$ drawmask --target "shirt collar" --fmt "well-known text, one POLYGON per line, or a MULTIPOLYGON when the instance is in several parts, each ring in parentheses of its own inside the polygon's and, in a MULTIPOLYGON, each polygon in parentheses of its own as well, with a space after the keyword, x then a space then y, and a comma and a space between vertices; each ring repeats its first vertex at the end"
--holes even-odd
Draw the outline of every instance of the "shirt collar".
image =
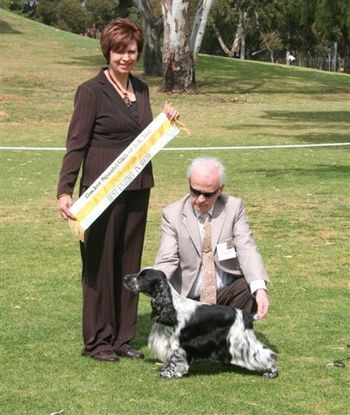
MULTIPOLYGON (((194 214, 195 214, 197 219, 198 219, 204 214, 199 212, 193 208, 194 214)), ((210 218, 212 217, 214 208, 215 205, 213 205, 211 209, 207 212, 209 214, 210 218)))

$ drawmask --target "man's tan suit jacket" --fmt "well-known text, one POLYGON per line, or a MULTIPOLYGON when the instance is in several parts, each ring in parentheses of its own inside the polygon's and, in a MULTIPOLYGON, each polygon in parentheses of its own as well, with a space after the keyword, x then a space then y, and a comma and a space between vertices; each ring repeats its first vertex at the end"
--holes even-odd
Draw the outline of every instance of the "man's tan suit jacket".
MULTIPOLYGON (((163 210, 160 242, 160 246, 155 261, 154 267, 163 271, 176 290, 183 296, 188 296, 201 266, 201 240, 197 217, 194 213, 189 194, 182 199, 170 205, 163 210)), ((226 272, 235 276, 244 276, 248 283, 258 279, 268 280, 262 258, 258 251, 250 229, 242 200, 234 197, 222 195, 216 200, 212 216, 212 243, 216 265, 226 272), (231 239, 232 237, 238 257, 227 260, 219 261, 216 245, 231 239)))

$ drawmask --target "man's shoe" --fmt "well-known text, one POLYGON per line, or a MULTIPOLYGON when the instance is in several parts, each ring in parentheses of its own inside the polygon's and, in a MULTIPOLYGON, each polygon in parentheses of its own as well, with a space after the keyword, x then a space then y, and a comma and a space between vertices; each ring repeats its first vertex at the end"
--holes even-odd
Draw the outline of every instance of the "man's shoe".
POLYGON ((116 355, 123 357, 134 359, 142 359, 144 358, 144 354, 141 353, 132 348, 128 345, 124 344, 121 348, 116 351, 116 355))
POLYGON ((100 361, 113 362, 117 362, 119 359, 115 352, 111 351, 100 351, 93 355, 87 355, 84 353, 82 353, 83 355, 87 357, 91 357, 93 359, 100 361))

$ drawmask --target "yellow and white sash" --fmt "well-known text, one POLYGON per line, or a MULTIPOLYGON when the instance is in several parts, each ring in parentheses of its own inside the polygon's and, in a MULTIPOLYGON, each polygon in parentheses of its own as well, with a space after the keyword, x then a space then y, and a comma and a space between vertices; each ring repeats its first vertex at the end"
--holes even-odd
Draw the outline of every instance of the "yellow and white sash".
POLYGON ((102 213, 125 189, 136 177, 144 168, 147 164, 167 143, 179 133, 179 129, 174 122, 169 121, 163 111, 153 120, 94 182, 80 197, 70 208, 71 213, 76 216, 77 221, 70 221, 70 227, 82 240, 84 232, 102 213))

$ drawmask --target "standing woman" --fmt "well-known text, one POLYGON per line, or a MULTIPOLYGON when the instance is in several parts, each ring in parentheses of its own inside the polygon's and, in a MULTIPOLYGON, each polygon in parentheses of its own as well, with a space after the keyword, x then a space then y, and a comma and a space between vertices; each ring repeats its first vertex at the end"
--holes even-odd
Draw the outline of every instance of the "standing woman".
MULTIPOLYGON (((111 163, 137 136, 152 120, 148 86, 131 73, 143 49, 143 34, 139 25, 127 19, 118 18, 111 21, 104 29, 101 36, 101 48, 108 66, 102 68, 98 75, 79 86, 75 97, 74 110, 68 132, 67 143, 67 151, 64 157, 58 183, 58 197, 60 213, 64 219, 77 219, 68 211, 73 203, 72 196, 81 166, 82 170, 79 193, 82 194, 111 163)), ((143 354, 130 347, 129 342, 135 337, 137 313, 138 297, 123 287, 122 280, 123 275, 138 272, 140 268, 150 191, 154 184, 151 163, 149 163, 127 188, 102 214, 85 232, 85 241, 81 243, 83 299, 83 337, 84 345, 82 355, 103 361, 116 362, 120 356, 132 358, 143 358, 143 354)), ((165 105, 164 111, 170 120, 178 119, 179 113, 170 105, 165 105)))

